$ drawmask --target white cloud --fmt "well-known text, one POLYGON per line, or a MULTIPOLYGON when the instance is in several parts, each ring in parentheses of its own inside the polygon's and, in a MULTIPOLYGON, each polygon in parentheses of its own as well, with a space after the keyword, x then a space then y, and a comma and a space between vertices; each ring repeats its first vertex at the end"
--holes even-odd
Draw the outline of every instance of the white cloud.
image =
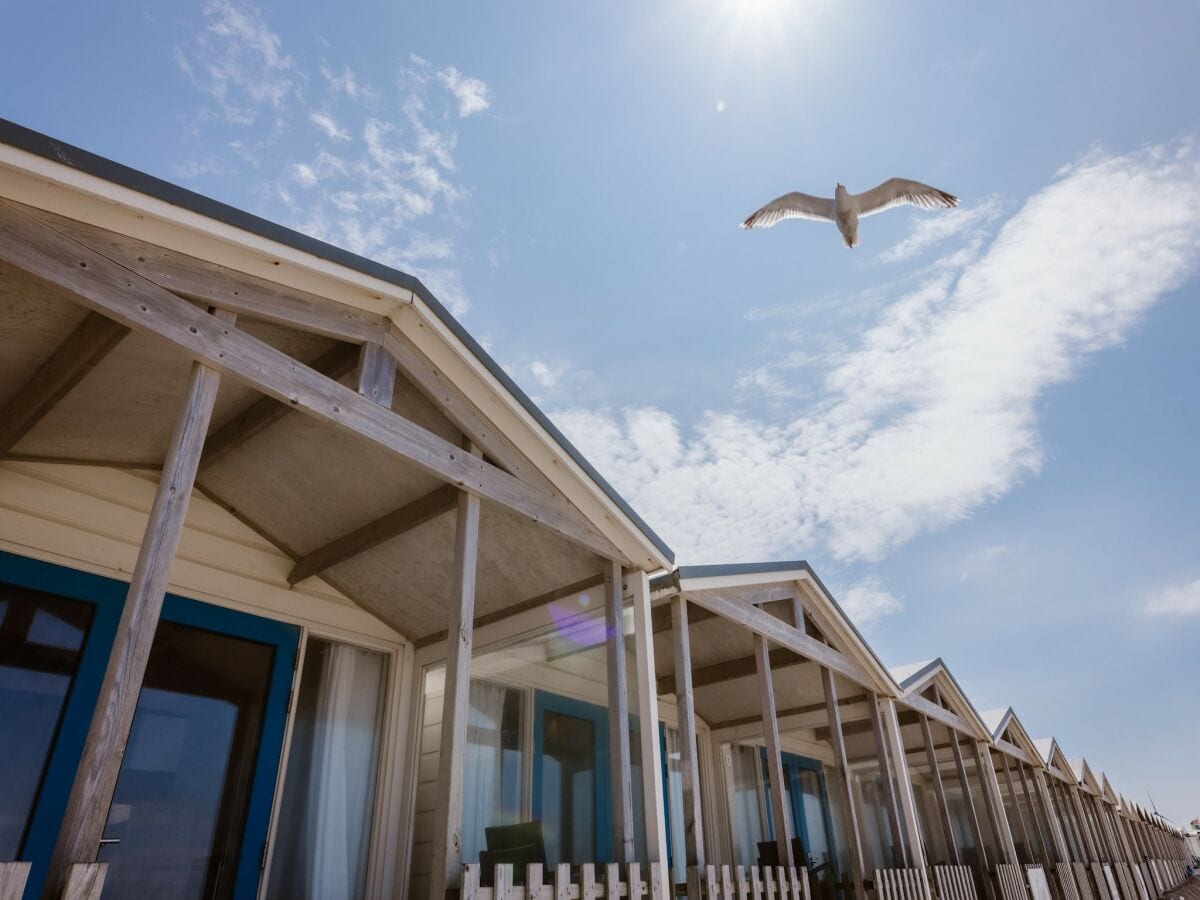
POLYGON ((855 583, 842 593, 838 603, 859 629, 867 627, 883 618, 899 612, 903 609, 903 603, 886 589, 878 577, 870 576, 855 583))
POLYGON ((1042 466, 1036 404, 1049 388, 1074 376, 1089 355, 1123 341, 1150 307, 1193 274, 1200 242, 1200 163, 1191 141, 1121 156, 1093 155, 1067 168, 1006 221, 990 243, 969 242, 927 272, 921 284, 886 303, 855 346, 836 354, 818 401, 776 423, 711 411, 689 429, 661 409, 565 410, 555 416, 568 435, 658 529, 686 562, 762 559, 821 540, 838 559, 875 559, 918 534, 947 526, 1009 491, 1042 466))
POLYGON ((1141 608, 1144 613, 1151 616, 1183 617, 1192 616, 1200 616, 1200 578, 1193 581, 1166 586, 1147 593, 1142 599, 1141 608))
POLYGON ((976 574, 990 570, 995 562, 1010 553, 1010 547, 1002 545, 994 545, 972 552, 965 557, 961 565, 960 581, 965 582, 976 574))
POLYGON ((986 198, 980 203, 960 206, 950 211, 916 217, 909 234, 906 238, 879 254, 879 261, 887 263, 903 262, 911 259, 928 249, 954 236, 974 231, 995 221, 1001 213, 1003 208, 999 198, 994 196, 986 198))
POLYGON ((488 109, 490 105, 490 88, 483 80, 462 74, 457 68, 452 66, 439 70, 438 77, 450 92, 457 98, 459 117, 465 118, 488 109))
POLYGON ((252 125, 264 110, 277 110, 293 90, 297 76, 292 58, 283 52, 281 39, 268 26, 257 8, 249 3, 236 4, 230 0, 209 0, 204 7, 205 25, 193 37, 188 45, 175 47, 175 60, 185 74, 218 104, 220 117, 230 124, 252 125))
POLYGON ((309 121, 325 133, 327 137, 336 142, 345 142, 351 139, 350 134, 335 121, 330 114, 322 112, 312 112, 309 117, 309 121))

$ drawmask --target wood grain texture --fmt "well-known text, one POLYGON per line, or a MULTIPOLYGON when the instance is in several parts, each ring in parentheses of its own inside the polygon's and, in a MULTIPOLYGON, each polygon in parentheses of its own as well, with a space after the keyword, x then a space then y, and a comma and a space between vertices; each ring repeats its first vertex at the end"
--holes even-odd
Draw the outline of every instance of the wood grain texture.
POLYGON ((794 864, 792 845, 793 834, 790 817, 787 813, 786 794, 774 686, 770 664, 767 639, 763 635, 755 633, 755 655, 757 666, 760 707, 766 750, 766 761, 772 804, 772 813, 780 861, 790 866, 794 864))
POLYGON ((893 866, 899 870, 908 866, 906 847, 901 814, 889 749, 878 704, 878 698, 872 694, 868 702, 868 710, 874 738, 885 802, 892 838, 891 842, 893 866))
POLYGON ((20 207, 24 212, 163 288, 177 294, 244 315, 355 343, 382 339, 384 316, 354 308, 299 290, 81 222, 29 207, 20 207))
POLYGON ((396 362, 378 342, 366 342, 361 347, 356 378, 356 389, 361 395, 386 408, 391 408, 396 378, 396 362))
POLYGON ((464 778, 466 752, 476 575, 478 555, 480 502, 478 497, 461 491, 458 501, 456 525, 454 584, 448 631, 454 638, 448 645, 438 768, 436 822, 433 841, 430 898, 443 898, 447 890, 457 888, 462 865, 461 842, 464 778))
POLYGON ((62 893, 62 900, 100 900, 107 872, 107 863, 78 863, 71 866, 67 876, 66 884, 62 893))
POLYGON ((879 700, 880 712, 885 728, 885 734, 889 747, 889 757, 904 821, 903 833, 906 840, 906 856, 910 867, 923 870, 927 863, 920 817, 917 807, 903 734, 899 723, 895 699, 882 696, 879 700))
POLYGON ((606 673, 608 705, 608 728, 613 846, 619 865, 635 861, 635 841, 632 799, 632 778, 623 603, 623 585, 622 568, 620 562, 610 562, 605 581, 606 673))
POLYGON ((19 212, 9 203, 0 203, 0 258, 73 293, 84 304, 133 328, 149 331, 175 344, 194 358, 250 384, 262 392, 316 418, 374 442, 420 468, 471 493, 507 507, 604 556, 628 563, 623 553, 561 496, 552 495, 460 450, 457 446, 372 402, 240 330, 221 325, 189 303, 118 264, 19 212))
POLYGON ((840 708, 838 704, 836 683, 832 670, 823 667, 821 673, 830 725, 834 764, 840 775, 840 780, 849 862, 849 894, 854 898, 865 898, 863 871, 862 840, 857 808, 852 789, 853 774, 849 766, 843 734, 840 708))
POLYGON ((0 862, 0 900, 22 900, 32 863, 27 862, 0 862))
MULTIPOLYGON (((113 645, 47 877, 48 891, 60 892, 74 863, 95 860, 140 692, 173 561, 182 531, 205 437, 209 426, 221 375, 216 370, 194 362, 183 406, 171 439, 113 645)), ((222 328, 230 327, 231 314, 221 313, 214 317, 201 313, 222 328)))
POLYGON ((705 866, 704 830, 699 773, 698 744, 696 730, 696 716, 692 677, 690 637, 687 600, 678 594, 670 600, 673 628, 674 672, 673 676, 680 746, 680 762, 683 798, 683 827, 687 866, 705 866))
POLYGON ((298 560, 286 580, 293 585, 318 574, 456 509, 461 491, 453 485, 447 484, 332 541, 306 554, 298 560))
POLYGON ((0 453, 9 451, 74 387, 130 333, 129 328, 99 313, 90 313, 38 369, 0 412, 0 453))

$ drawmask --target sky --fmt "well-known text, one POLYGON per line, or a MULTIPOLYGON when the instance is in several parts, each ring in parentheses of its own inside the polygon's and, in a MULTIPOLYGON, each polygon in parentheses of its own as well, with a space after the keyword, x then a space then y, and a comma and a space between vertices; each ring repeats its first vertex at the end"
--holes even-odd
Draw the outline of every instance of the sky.
POLYGON ((1131 797, 1182 823, 1200 814, 1200 456, 1200 280, 1200 110, 1195 57, 1197 4, 841 4, 816 0, 668 0, 658 3, 179 2, 8 0, 0 43, 0 115, 421 276, 675 550, 682 564, 807 558, 890 665, 942 656, 980 710, 1011 705, 1034 737, 1056 736, 1069 756, 1084 756, 1131 797), (959 209, 936 213, 904 208, 864 220, 852 252, 829 224, 797 221, 746 233, 736 225, 758 206, 791 189, 830 197, 837 181, 858 192, 894 175, 918 179, 960 196, 959 209))

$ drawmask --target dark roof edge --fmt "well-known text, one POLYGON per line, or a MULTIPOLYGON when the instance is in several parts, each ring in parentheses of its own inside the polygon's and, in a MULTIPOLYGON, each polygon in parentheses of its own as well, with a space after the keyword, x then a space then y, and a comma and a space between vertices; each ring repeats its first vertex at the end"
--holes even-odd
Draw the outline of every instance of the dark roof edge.
POLYGON ((678 579, 705 578, 742 575, 767 574, 789 571, 802 570, 817 578, 807 562, 802 560, 782 561, 680 566, 674 572, 678 579))
POLYGON ((629 505, 502 368, 418 279, 409 274, 329 244, 182 187, 53 138, 0 117, 0 142, 173 205, 395 285, 417 295, 537 422, 601 489, 670 562, 674 562, 674 552, 629 505))

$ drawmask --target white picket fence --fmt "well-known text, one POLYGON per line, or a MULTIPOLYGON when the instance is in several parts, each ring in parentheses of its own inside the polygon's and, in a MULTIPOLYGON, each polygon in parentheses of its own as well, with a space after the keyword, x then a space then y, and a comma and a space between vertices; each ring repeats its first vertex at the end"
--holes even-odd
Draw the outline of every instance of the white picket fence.
POLYGON ((556 866, 548 883, 541 863, 527 865, 524 885, 515 885, 512 864, 495 865, 492 886, 482 886, 481 881, 481 868, 477 863, 464 866, 460 896, 462 900, 622 900, 638 900, 644 896, 654 900, 668 900, 661 895, 660 863, 650 864, 648 879, 642 879, 642 867, 635 862, 624 867, 614 863, 599 866, 603 877, 597 878, 597 866, 593 864, 581 865, 574 881, 571 865, 563 863, 556 866))
POLYGON ((810 886, 807 869, 803 867, 775 867, 709 865, 688 868, 688 900, 811 900, 810 886))

